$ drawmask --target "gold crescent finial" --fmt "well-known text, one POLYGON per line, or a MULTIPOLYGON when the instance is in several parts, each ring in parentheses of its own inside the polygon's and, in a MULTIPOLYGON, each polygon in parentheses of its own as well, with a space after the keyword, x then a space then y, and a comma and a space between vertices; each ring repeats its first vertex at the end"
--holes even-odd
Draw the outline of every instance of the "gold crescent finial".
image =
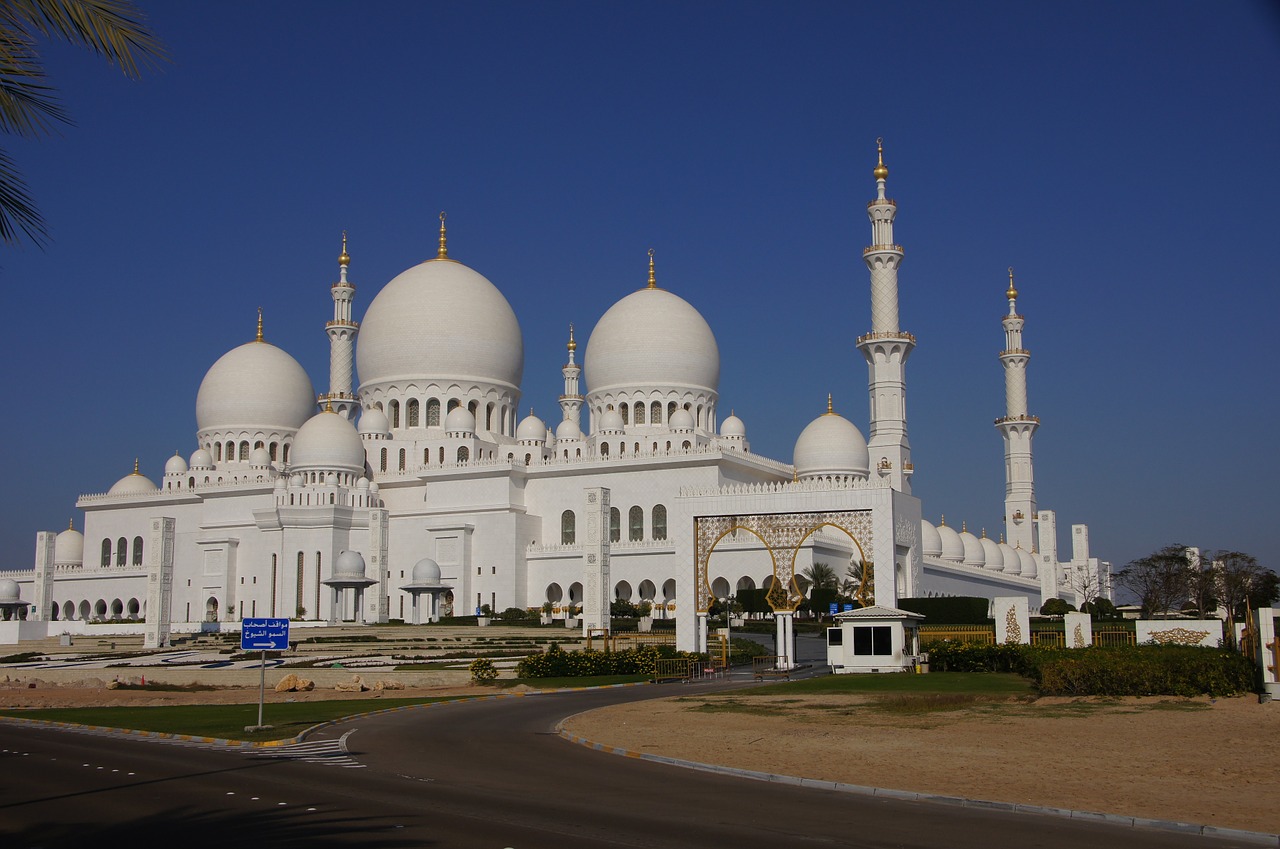
POLYGON ((347 249, 347 231, 344 230, 342 234, 342 250, 338 261, 341 266, 345 266, 349 265, 350 258, 347 249))
POLYGON ((1016 299, 1018 293, 1014 284, 1014 271, 1012 266, 1008 267, 1009 281, 1009 286, 1006 295, 1007 299, 1012 300, 1016 299))
POLYGON ((440 224, 439 243, 437 259, 448 259, 445 222, 446 220, 446 213, 442 210, 439 215, 440 224))
POLYGON ((263 310, 259 306, 258 311, 256 341, 260 342, 264 341, 263 330, 263 310))
POLYGON ((655 252, 653 248, 648 249, 649 264, 648 289, 657 289, 656 283, 654 259, 655 252))
POLYGON ((877 181, 886 179, 889 172, 883 161, 883 138, 877 138, 878 164, 873 171, 873 175, 877 181))

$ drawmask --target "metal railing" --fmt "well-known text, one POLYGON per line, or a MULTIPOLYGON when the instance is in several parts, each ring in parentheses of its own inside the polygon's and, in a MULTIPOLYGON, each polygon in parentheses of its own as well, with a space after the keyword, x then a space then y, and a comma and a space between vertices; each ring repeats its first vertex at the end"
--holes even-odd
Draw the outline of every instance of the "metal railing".
POLYGON ((755 680, 763 680, 767 678, 785 677, 788 681, 790 678, 790 669, 779 668, 779 662, 786 660, 781 656, 769 655, 767 656, 757 656, 752 659, 753 669, 753 676, 755 680))
POLYGON ((619 651, 646 646, 674 646, 676 639, 675 633, 671 631, 663 631, 643 633, 639 632, 613 632, 602 629, 593 629, 588 632, 586 639, 586 650, 619 651))
POLYGON ((921 625, 919 629, 919 639, 922 644, 926 642, 946 640, 958 642, 969 642, 983 644, 995 644, 995 630, 993 625, 939 625, 935 626, 921 625))

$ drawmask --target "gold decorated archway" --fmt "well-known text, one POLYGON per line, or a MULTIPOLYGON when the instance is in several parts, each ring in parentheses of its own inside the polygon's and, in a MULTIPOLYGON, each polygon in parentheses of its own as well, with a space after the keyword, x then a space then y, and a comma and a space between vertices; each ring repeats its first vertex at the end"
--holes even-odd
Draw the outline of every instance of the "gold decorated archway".
POLYGON ((874 566, 867 553, 873 550, 872 511, 824 511, 712 516, 694 517, 695 589, 696 612, 705 614, 710 608, 711 594, 708 578, 708 567, 712 552, 725 536, 737 530, 744 530, 756 536, 766 548, 772 561, 774 581, 766 597, 774 611, 793 611, 805 600, 795 580, 795 560, 800 549, 813 534, 824 526, 834 527, 846 533, 859 551, 863 566, 861 599, 865 605, 873 602, 872 593, 874 566))

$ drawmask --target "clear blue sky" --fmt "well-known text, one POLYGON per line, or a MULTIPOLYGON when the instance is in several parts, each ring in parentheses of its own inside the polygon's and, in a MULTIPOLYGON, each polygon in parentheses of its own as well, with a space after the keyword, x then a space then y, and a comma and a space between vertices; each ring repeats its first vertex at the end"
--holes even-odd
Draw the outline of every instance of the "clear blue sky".
POLYGON ((327 321, 341 230, 349 231, 358 316, 388 279, 434 253, 438 211, 449 211, 450 254, 488 276, 509 298, 523 326, 526 351, 523 404, 554 420, 568 322, 587 332, 612 303, 645 282, 647 248, 656 248, 660 282, 704 312, 722 348, 721 406, 744 418, 754 450, 790 461, 793 440, 833 392, 837 409, 867 429, 866 369, 853 340, 870 328, 868 278, 863 262, 876 136, 883 136, 903 246, 901 326, 919 337, 908 371, 908 413, 917 491, 929 519, 999 531, 1003 495, 1002 442, 991 422, 1005 410, 999 352, 1007 265, 1016 267, 1030 363, 1030 410, 1043 419, 1035 444, 1038 503, 1069 523, 1089 523, 1096 555, 1120 565, 1169 542, 1242 549, 1280 566, 1276 449, 1280 231, 1280 18, 1274 3, 1147 3, 351 3, 315 2, 146 3, 174 63, 136 84, 72 47, 50 46, 46 63, 78 125, 43 141, 0 140, 24 171, 53 233, 48 250, 0 248, 8 321, 1 337, 11 388, 3 427, 7 473, 0 568, 31 566, 36 530, 65 528, 78 492, 103 492, 141 457, 142 471, 158 481, 166 457, 195 450, 194 396, 205 370, 225 351, 252 338, 257 306, 265 308, 267 338, 300 359, 320 391, 327 387, 327 321))

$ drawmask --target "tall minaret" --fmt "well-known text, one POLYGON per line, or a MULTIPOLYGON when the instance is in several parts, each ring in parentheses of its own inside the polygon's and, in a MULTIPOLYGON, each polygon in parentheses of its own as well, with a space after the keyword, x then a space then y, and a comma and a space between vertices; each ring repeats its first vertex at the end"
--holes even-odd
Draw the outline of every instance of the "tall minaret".
POLYGON ((580 412, 583 402, 583 397, 580 393, 578 380, 581 370, 575 360, 577 344, 574 338, 574 328, 570 323, 569 332, 569 340, 567 344, 568 361, 562 370, 564 381, 564 393, 560 397, 559 401, 563 414, 563 421, 569 421, 580 427, 580 412))
POLYGON ((915 345, 915 337, 899 329, 897 270, 903 257, 903 249, 893 240, 893 222, 896 215, 896 203, 885 195, 888 171, 883 162, 882 139, 877 139, 878 163, 873 172, 877 185, 877 198, 868 204, 868 215, 873 227, 872 244, 862 252, 870 273, 873 328, 871 332, 858 338, 857 343, 868 363, 870 400, 870 438, 868 442, 873 467, 881 476, 889 479, 894 488, 909 494, 913 469, 907 432, 905 405, 905 364, 915 345))
POLYGON ((1036 512, 1032 458, 1032 440, 1039 423, 1038 417, 1028 415, 1026 373, 1030 352, 1023 348, 1022 335, 1024 318, 1016 312, 1017 291, 1014 286, 1013 268, 1009 268, 1008 311, 1002 321, 1005 332, 1005 348, 999 355, 1005 371, 1006 415, 994 422, 1003 435, 1006 473, 1005 523, 1009 543, 1028 551, 1036 550, 1035 522, 1036 512))
POLYGON ((331 293, 334 303, 334 319, 326 323, 326 331, 330 339, 330 391, 320 396, 320 408, 325 409, 326 405, 349 420, 353 418, 358 405, 353 390, 353 353, 355 341, 359 330, 359 324, 352 319, 352 309, 355 287, 346 279, 350 258, 347 251, 347 236, 344 230, 339 264, 339 280, 331 285, 331 293))

